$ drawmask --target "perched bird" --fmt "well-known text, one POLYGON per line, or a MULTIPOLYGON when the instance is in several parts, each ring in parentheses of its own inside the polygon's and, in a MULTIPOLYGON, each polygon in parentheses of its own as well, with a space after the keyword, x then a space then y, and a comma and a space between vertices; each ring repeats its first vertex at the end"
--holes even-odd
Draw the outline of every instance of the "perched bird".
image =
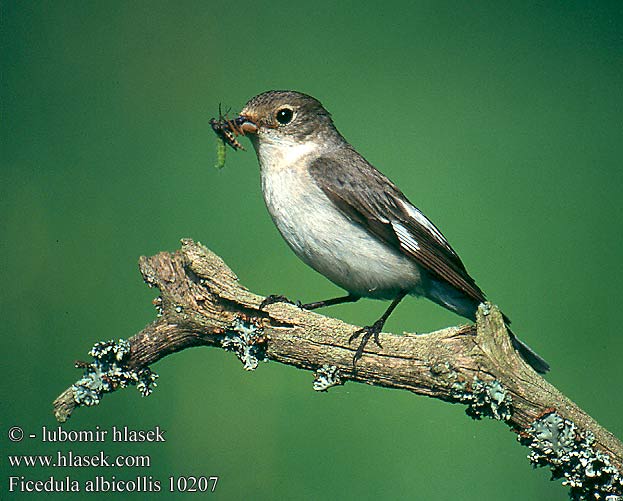
MULTIPOLYGON (((280 233, 299 258, 347 292, 346 296, 300 305, 308 309, 355 301, 363 297, 393 301, 378 321, 354 333, 351 339, 363 337, 353 359, 354 364, 361 358, 365 345, 372 336, 378 345, 378 335, 392 312, 406 295, 422 296, 472 321, 476 320, 476 311, 485 296, 439 229, 387 178, 358 153, 337 130, 329 112, 314 97, 294 91, 268 91, 249 100, 236 119, 214 126, 217 133, 223 130, 248 135, 254 147, 260 164, 262 191, 267 208, 280 233)), ((541 357, 511 333, 515 348, 536 371, 545 372, 550 368, 541 357)), ((288 300, 282 296, 270 296, 264 304, 288 300)))

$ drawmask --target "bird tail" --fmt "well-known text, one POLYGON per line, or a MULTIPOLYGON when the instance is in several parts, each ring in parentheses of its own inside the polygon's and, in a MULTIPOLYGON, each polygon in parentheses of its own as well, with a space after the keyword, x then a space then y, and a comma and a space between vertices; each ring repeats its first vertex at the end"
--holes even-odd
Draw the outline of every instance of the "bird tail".
POLYGON ((537 372, 543 374, 547 373, 550 369, 550 365, 539 355, 531 348, 517 337, 507 325, 507 329, 514 347, 525 361, 537 372))
MULTIPOLYGON (((458 314, 475 322, 477 309, 480 302, 468 296, 462 291, 458 290, 447 282, 437 279, 430 280, 430 287, 426 294, 429 299, 442 306, 458 314)), ((513 346, 524 360, 536 371, 543 374, 549 371, 550 367, 548 363, 525 343, 518 338, 509 328, 510 320, 507 316, 502 313, 503 318, 510 336, 513 346)))

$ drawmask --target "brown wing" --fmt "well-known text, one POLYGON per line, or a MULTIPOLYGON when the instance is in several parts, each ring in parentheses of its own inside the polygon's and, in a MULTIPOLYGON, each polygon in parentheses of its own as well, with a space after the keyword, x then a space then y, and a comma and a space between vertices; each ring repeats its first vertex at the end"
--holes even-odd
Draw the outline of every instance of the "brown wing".
POLYGON ((309 172, 316 183, 347 217, 363 226, 369 232, 414 259, 427 270, 478 302, 483 302, 486 297, 469 274, 458 256, 441 233, 404 195, 390 180, 371 165, 353 149, 345 147, 331 154, 319 158, 312 163, 309 172))

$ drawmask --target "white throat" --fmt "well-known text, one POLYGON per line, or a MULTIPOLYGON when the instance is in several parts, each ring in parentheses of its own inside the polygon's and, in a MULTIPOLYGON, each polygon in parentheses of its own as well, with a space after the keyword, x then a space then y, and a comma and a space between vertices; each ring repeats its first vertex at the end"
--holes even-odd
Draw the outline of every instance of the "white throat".
POLYGON ((266 135, 261 138, 258 145, 257 152, 258 158, 262 171, 269 171, 285 169, 297 165, 303 158, 311 156, 317 156, 321 154, 323 148, 316 142, 312 141, 300 142, 288 137, 271 137, 266 135))

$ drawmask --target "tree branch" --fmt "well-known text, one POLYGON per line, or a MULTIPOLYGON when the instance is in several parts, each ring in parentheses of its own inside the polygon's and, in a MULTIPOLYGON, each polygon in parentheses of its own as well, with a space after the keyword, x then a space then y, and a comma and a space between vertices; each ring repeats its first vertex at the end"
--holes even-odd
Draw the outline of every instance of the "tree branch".
POLYGON ((536 465, 550 467, 554 475, 570 486, 572 499, 587 499, 596 493, 604 496, 623 496, 623 444, 576 405, 524 363, 513 348, 499 310, 490 304, 480 305, 477 326, 452 327, 428 334, 381 335, 382 349, 370 342, 355 371, 351 365, 355 347, 349 345, 348 338, 358 327, 283 303, 269 305, 264 312, 258 306, 264 298, 252 293, 239 284, 236 276, 219 257, 201 245, 186 238, 179 251, 140 258, 140 270, 147 284, 160 290, 161 295, 155 302, 160 317, 127 341, 98 343, 91 352, 93 363, 77 362, 77 366, 85 369, 85 376, 54 400, 54 415, 63 423, 78 405, 96 405, 105 393, 129 385, 137 385, 144 395, 149 394, 156 377, 147 366, 170 354, 193 346, 212 345, 235 351, 247 369, 254 369, 259 360, 266 359, 316 371, 315 389, 323 390, 347 380, 406 390, 451 402, 468 404, 467 412, 474 418, 489 416, 503 421, 516 431, 521 442, 531 448, 530 460, 536 465))

